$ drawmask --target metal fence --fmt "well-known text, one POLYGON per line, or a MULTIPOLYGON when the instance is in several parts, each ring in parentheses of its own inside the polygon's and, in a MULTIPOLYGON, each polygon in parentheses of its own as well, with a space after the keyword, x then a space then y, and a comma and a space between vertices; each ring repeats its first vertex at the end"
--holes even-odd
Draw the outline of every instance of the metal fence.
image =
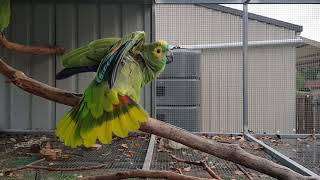
MULTIPOLYGON (((67 1, 26 1, 14 0, 12 7, 12 22, 6 35, 13 41, 29 44, 46 43, 55 44, 70 49, 80 46, 94 39, 114 35, 123 35, 130 31, 143 30, 149 33, 148 40, 165 39, 172 45, 181 47, 174 50, 175 62, 167 66, 166 70, 152 86, 148 86, 143 93, 141 102, 151 115, 161 120, 172 123, 188 130, 198 132, 243 132, 244 129, 258 133, 276 133, 285 134, 308 133, 319 133, 319 71, 320 47, 317 22, 319 22, 319 4, 249 4, 247 17, 242 4, 209 4, 205 1, 180 1, 158 0, 153 3, 148 1, 140 1, 133 3, 122 1, 101 0, 93 2, 81 1, 77 2, 67 1)), ((5 83, 6 79, 0 76, 0 129, 55 129, 56 120, 69 108, 26 93, 13 85, 5 83)), ((92 73, 83 74, 63 81, 54 81, 54 74, 61 69, 60 57, 41 57, 29 55, 17 55, 1 49, 0 53, 10 64, 36 79, 54 86, 80 93, 90 80, 92 73)))
MULTIPOLYGON (((116 1, 108 0, 86 1, 35 0, 31 1, 13 0, 13 9, 12 22, 6 35, 13 41, 29 44, 46 43, 62 46, 68 49, 76 48, 94 39, 114 35, 123 35, 134 30, 145 30, 148 34, 148 41, 164 39, 171 45, 179 47, 173 51, 175 61, 167 66, 165 72, 152 84, 144 90, 141 102, 150 114, 158 119, 194 132, 225 133, 245 133, 246 138, 259 143, 272 158, 261 152, 263 156, 280 162, 303 174, 310 175, 320 172, 319 147, 320 119, 320 34, 320 4, 298 4, 299 0, 287 1, 293 4, 281 4, 277 1, 265 1, 278 4, 258 4, 264 1, 228 1, 239 4, 219 4, 227 1, 216 1, 214 5, 206 0, 157 0, 153 1, 143 0, 134 3, 126 0, 116 1), (304 165, 313 171, 303 168, 297 162, 304 165), (273 149, 278 150, 287 155, 287 157, 273 149), (255 133, 254 137, 247 133, 255 133)), ((54 129, 57 120, 68 108, 26 93, 13 85, 6 83, 6 79, 0 76, 0 130, 16 132, 26 129, 54 129)), ((92 78, 92 74, 84 74, 62 81, 56 81, 53 75, 62 68, 59 61, 59 56, 43 57, 28 55, 17 55, 0 49, 0 55, 8 60, 9 64, 21 70, 31 77, 53 86, 77 92, 81 92, 92 78)), ((168 169, 168 157, 155 150, 151 169, 168 169)), ((148 141, 143 140, 143 150, 134 166, 127 166, 126 160, 113 163, 121 168, 141 168, 148 141)), ((232 170, 236 167, 232 164, 223 166, 232 170)), ((302 3, 320 3, 314 0, 309 0, 302 3)), ((190 152, 192 158, 197 156, 194 152, 190 152)), ((117 149, 119 144, 114 144, 117 149)), ((220 160, 210 159, 215 162, 220 160)), ((226 177, 230 174, 224 173, 226 177)))
POLYGON ((181 4, 171 1, 157 1, 155 8, 155 40, 164 39, 173 45, 181 47, 177 52, 175 65, 167 69, 165 73, 172 76, 161 76, 157 82, 156 107, 158 118, 166 120, 191 131, 220 132, 227 133, 248 131, 258 133, 276 134, 315 133, 319 132, 318 97, 317 64, 320 60, 319 37, 314 31, 320 28, 310 24, 320 22, 319 14, 314 10, 320 7, 319 5, 283 4, 271 5, 255 4, 243 5, 195 4, 189 3, 181 4), (279 13, 279 9, 286 9, 285 13, 279 13), (296 18, 288 18, 291 16, 299 16, 296 18), (199 76, 194 73, 200 71, 199 76), (166 104, 165 111, 162 105, 166 104), (193 82, 192 78, 198 79, 193 82), (188 65, 194 67, 189 69, 188 65))

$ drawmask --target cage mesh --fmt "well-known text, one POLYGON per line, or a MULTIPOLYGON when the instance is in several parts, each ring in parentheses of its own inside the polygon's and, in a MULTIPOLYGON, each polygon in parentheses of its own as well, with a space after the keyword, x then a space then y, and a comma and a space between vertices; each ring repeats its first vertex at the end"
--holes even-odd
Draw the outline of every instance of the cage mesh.
MULTIPOLYGON (((242 5, 194 4, 156 4, 155 9, 155 32, 156 40, 163 39, 167 40, 169 44, 183 48, 175 51, 175 64, 169 64, 163 75, 157 81, 156 109, 159 119, 172 123, 188 130, 194 130, 194 124, 200 124, 199 131, 224 132, 242 132, 243 109, 242 76, 243 69, 242 64, 242 5), (189 110, 190 106, 197 107, 196 111, 189 110), (194 123, 190 123, 188 117, 192 117, 194 123), (185 124, 178 118, 187 119, 185 124), (194 67, 190 70, 190 61, 194 67)), ((279 4, 275 5, 249 4, 248 41, 249 45, 248 52, 248 112, 249 130, 258 133, 276 133, 285 134, 308 133, 318 133, 320 127, 319 110, 318 67, 320 55, 319 36, 316 32, 320 28, 313 24, 320 21, 318 10, 320 5, 299 5, 279 4), (292 40, 300 40, 300 42, 292 42, 292 40)))
MULTIPOLYGON (((170 123, 190 131, 205 132, 238 133, 243 131, 243 88, 242 39, 242 5, 192 4, 155 4, 154 31, 155 40, 164 39, 170 44, 181 48, 173 50, 174 62, 167 65, 166 70, 160 75, 155 84, 156 88, 154 100, 157 119, 170 123)), ((269 134, 313 134, 320 133, 320 39, 319 33, 320 11, 320 5, 282 4, 273 5, 249 4, 248 47, 248 123, 250 132, 269 134)), ((100 175, 106 172, 142 168, 150 136, 141 135, 124 139, 117 139, 110 145, 105 145, 96 151, 84 149, 70 149, 63 146, 53 136, 48 137, 54 147, 59 148, 71 155, 66 161, 45 161, 35 164, 41 166, 49 166, 53 168, 73 168, 93 166, 101 164, 105 164, 104 168, 78 172, 51 172, 43 170, 25 170, 17 176, 5 178, 10 179, 72 179, 84 175, 100 175), (128 145, 128 149, 122 147, 123 143, 128 145)), ((264 140, 267 144, 315 172, 319 174, 319 140, 313 139, 282 138, 276 140, 272 139, 264 140)), ((22 166, 31 162, 38 158, 28 152, 23 146, 15 148, 16 144, 27 142, 32 138, 38 140, 32 143, 40 143, 47 141, 41 133, 32 136, 24 135, 1 135, 0 144, 0 169, 22 166)), ((217 173, 226 179, 235 177, 240 178, 245 178, 234 173, 239 170, 233 163, 189 149, 172 150, 173 154, 196 162, 208 156, 208 164, 214 166, 217 173)), ((154 150, 151 169, 187 168, 189 165, 174 162, 166 152, 160 152, 157 144, 154 150)), ((202 168, 191 165, 191 171, 186 174, 202 177, 210 177, 202 168)), ((270 179, 270 177, 245 168, 249 172, 255 175, 255 179, 270 179)), ((271 157, 259 150, 250 152, 274 161, 271 157)))
POLYGON ((7 179, 76 179, 77 177, 93 175, 102 175, 107 172, 117 172, 122 170, 135 169, 142 169, 149 142, 149 135, 143 134, 136 134, 127 138, 123 139, 116 138, 110 145, 103 145, 98 149, 93 149, 79 148, 73 149, 65 146, 57 139, 52 135, 44 134, 34 135, 5 135, 1 134, 0 155, 0 170, 19 167, 29 164, 41 158, 40 158, 38 153, 31 153, 31 144, 39 144, 43 147, 49 141, 53 149, 61 149, 64 155, 68 155, 68 158, 57 161, 53 161, 47 160, 32 164, 36 166, 55 168, 61 168, 66 169, 71 168, 92 167, 100 165, 104 165, 103 167, 90 170, 69 171, 50 171, 38 169, 24 170, 15 172, 11 177, 4 177, 7 179))
POLYGON ((318 174, 320 174, 320 148, 319 150, 320 144, 320 140, 315 138, 311 136, 306 136, 308 137, 300 138, 296 138, 282 139, 275 141, 270 140, 272 139, 265 139, 264 142, 268 144, 268 145, 282 153, 291 159, 295 161, 314 172, 318 174))
MULTIPOLYGON (((164 151, 159 142, 159 140, 154 148, 152 161, 151 164, 151 169, 162 170, 172 170, 181 169, 183 173, 187 175, 205 178, 213 178, 200 166, 194 165, 190 165, 182 162, 178 162, 169 155, 173 155, 179 158, 190 161, 194 162, 204 160, 211 169, 219 176, 224 179, 245 179, 247 178, 244 174, 233 162, 227 161, 199 151, 191 149, 184 148, 178 149, 169 149, 169 151, 164 151), (187 171, 183 170, 187 167, 187 171)), ((248 152, 267 159, 277 162, 277 161, 260 149, 251 149, 252 144, 246 141, 242 141, 240 146, 244 148, 248 152)), ((266 175, 247 168, 240 166, 254 179, 274 179, 266 175)), ((221 135, 219 136, 214 136, 222 139, 231 143, 239 144, 239 141, 231 138, 235 136, 227 136, 221 135)), ((212 139, 212 136, 207 136, 204 138, 212 139)))

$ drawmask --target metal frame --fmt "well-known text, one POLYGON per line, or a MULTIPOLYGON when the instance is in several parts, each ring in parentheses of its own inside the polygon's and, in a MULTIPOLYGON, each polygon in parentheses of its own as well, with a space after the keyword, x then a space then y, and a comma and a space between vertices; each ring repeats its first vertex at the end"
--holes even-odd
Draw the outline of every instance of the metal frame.
MULTIPOLYGON (((88 3, 94 3, 98 2, 103 4, 106 3, 113 4, 117 3, 126 4, 149 4, 149 5, 154 3, 154 1, 152 0, 75 0, 77 1, 75 2, 88 3)), ((44 3, 50 3, 54 2, 59 3, 74 3, 75 1, 73 0, 37 0, 37 2, 44 3)), ((15 2, 23 3, 27 1, 25 0, 12 0, 15 2)))
MULTIPOLYGON (((197 3, 208 4, 242 4, 244 3, 243 0, 155 0, 155 3, 164 4, 193 4, 197 3)), ((320 4, 320 1, 318 0, 251 0, 250 3, 251 4, 320 4)))
MULTIPOLYGON (((156 89, 157 79, 153 81, 152 81, 150 86, 151 86, 152 97, 151 108, 151 116, 155 118, 156 118, 156 89)), ((151 40, 153 43, 156 39, 155 32, 156 27, 155 29, 155 4, 153 4, 152 7, 151 28, 151 40)))
POLYGON ((156 142, 156 136, 152 134, 150 138, 149 144, 145 159, 143 166, 143 168, 141 169, 146 170, 150 170, 151 163, 152 161, 153 153, 156 142))
POLYGON ((249 140, 255 142, 262 146, 264 151, 268 154, 272 156, 274 158, 278 160, 284 165, 297 172, 307 176, 311 176, 316 178, 320 178, 320 176, 296 162, 292 160, 286 156, 269 146, 267 145, 263 142, 257 139, 253 136, 251 134, 247 134, 246 132, 245 137, 249 140))
POLYGON ((249 24, 248 15, 248 5, 247 3, 251 0, 246 0, 243 5, 243 23, 242 30, 243 34, 242 38, 243 42, 242 41, 243 46, 242 53, 242 67, 243 65, 242 72, 242 76, 243 84, 242 82, 243 100, 242 98, 243 106, 243 133, 247 133, 248 131, 248 66, 248 28, 249 24))
MULTIPOLYGON (((264 46, 272 46, 289 45, 293 45, 298 46, 302 44, 303 44, 303 39, 297 38, 298 39, 293 39, 277 40, 259 41, 249 41, 247 44, 247 46, 251 47, 264 46)), ((210 44, 192 45, 181 45, 177 46, 180 48, 193 49, 214 49, 233 48, 239 48, 243 47, 243 42, 235 42, 233 43, 218 43, 210 44)))

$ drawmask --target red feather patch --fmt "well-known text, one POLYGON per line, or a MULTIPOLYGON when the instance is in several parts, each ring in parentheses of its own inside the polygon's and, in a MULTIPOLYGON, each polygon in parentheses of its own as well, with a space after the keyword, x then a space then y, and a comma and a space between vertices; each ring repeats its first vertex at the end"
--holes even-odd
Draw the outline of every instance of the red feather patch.
POLYGON ((118 108, 122 108, 124 105, 124 104, 128 105, 132 103, 131 97, 130 99, 128 96, 120 96, 118 97, 119 103, 118 105, 114 104, 112 104, 114 110, 115 112, 118 108))

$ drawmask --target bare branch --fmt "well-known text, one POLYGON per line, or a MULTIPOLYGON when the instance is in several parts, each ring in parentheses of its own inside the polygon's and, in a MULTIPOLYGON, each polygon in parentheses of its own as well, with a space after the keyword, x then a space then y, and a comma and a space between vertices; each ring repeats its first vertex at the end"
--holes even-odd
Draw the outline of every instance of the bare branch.
POLYGON ((22 72, 10 66, 0 59, 0 74, 2 74, 8 78, 10 82, 11 82, 22 89, 28 92, 33 94, 59 103, 64 104, 71 106, 76 106, 79 101, 79 97, 76 96, 69 92, 56 88, 40 82, 28 77, 22 72))
POLYGON ((6 175, 12 172, 28 169, 38 169, 50 171, 80 171, 87 170, 100 169, 107 166, 104 164, 99 165, 86 167, 68 168, 56 168, 43 166, 27 165, 21 167, 9 169, 3 170, 1 171, 5 174, 3 175, 6 175))
POLYGON ((179 180, 209 180, 207 179, 189 176, 184 175, 176 173, 169 171, 146 170, 130 170, 128 171, 127 171, 112 173, 106 175, 100 176, 95 176, 80 178, 83 180, 118 180, 132 178, 155 178, 160 179, 179 180))
POLYGON ((236 164, 237 168, 244 173, 246 177, 250 180, 253 180, 252 176, 243 168, 240 166, 242 165, 236 164))
POLYGON ((209 167, 205 161, 206 160, 196 161, 190 161, 183 159, 177 157, 171 154, 169 155, 174 159, 179 162, 183 162, 183 163, 195 165, 202 166, 211 176, 212 177, 218 180, 222 180, 222 178, 218 175, 209 167))
MULTIPOLYGON (((140 128, 141 131, 149 133, 175 141, 191 148, 199 150, 223 159, 228 160, 271 176, 280 179, 320 179, 319 177, 310 177, 304 176, 284 166, 275 163, 269 160, 256 156, 245 151, 242 148, 235 144, 231 144, 219 143, 193 134, 169 124, 157 120, 150 117, 147 122, 141 123, 140 128)), ((31 93, 44 98, 67 105, 74 106, 79 103, 80 98, 74 95, 70 92, 55 88, 32 79, 28 77, 21 72, 9 66, 0 59, 0 73, 7 77, 17 86, 31 93)))
POLYGON ((22 53, 38 55, 58 54, 62 54, 65 52, 64 48, 57 47, 53 47, 35 46, 29 46, 23 45, 16 43, 8 41, 5 36, 1 35, 0 36, 0 45, 11 51, 17 52, 18 53, 22 53))

